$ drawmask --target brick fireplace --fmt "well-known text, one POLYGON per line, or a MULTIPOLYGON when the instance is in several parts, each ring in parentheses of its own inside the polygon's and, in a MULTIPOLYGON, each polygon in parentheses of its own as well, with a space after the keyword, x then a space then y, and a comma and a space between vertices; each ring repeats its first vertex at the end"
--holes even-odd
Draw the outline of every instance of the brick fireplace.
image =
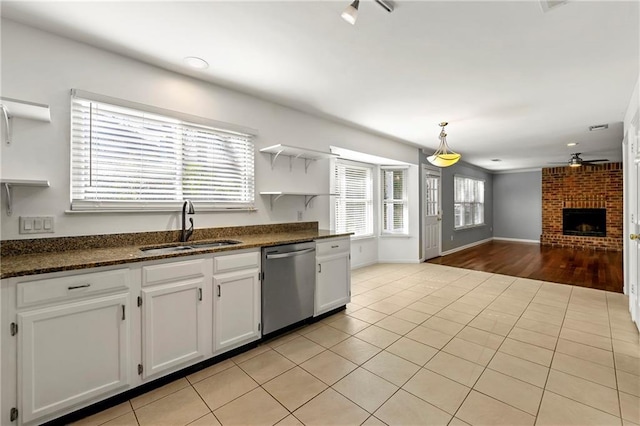
POLYGON ((542 226, 541 245, 556 246, 585 249, 595 249, 621 251, 623 243, 623 217, 623 176, 621 163, 609 163, 598 166, 566 167, 543 168, 542 173, 542 226), (606 213, 606 231, 598 234, 604 236, 586 235, 567 235, 563 234, 563 213, 566 220, 568 211, 585 211, 589 209, 604 209, 606 213))

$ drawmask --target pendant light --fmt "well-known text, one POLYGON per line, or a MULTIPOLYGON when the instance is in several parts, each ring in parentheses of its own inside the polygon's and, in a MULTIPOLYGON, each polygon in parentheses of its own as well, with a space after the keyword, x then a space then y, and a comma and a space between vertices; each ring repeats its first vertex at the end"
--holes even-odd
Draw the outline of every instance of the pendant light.
POLYGON ((446 139, 445 127, 449 123, 445 122, 442 122, 438 125, 442 128, 439 136, 440 142, 437 150, 430 156, 426 159, 432 164, 438 167, 447 167, 451 166, 457 162, 461 157, 461 155, 452 151, 448 146, 446 139))
POLYGON ((352 25, 354 25, 357 19, 358 14, 359 0, 355 0, 342 12, 341 16, 344 20, 352 25))

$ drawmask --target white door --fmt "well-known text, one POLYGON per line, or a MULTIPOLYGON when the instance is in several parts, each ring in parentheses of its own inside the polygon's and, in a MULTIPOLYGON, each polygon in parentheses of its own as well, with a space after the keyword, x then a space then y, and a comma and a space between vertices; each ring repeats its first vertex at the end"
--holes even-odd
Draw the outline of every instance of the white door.
POLYGON ((441 190, 440 186, 441 179, 440 172, 423 167, 422 173, 423 177, 423 254, 425 260, 440 256, 441 252, 441 222, 442 218, 441 205, 441 190))
POLYGON ((204 285, 204 278, 197 278, 164 285, 153 286, 142 290, 143 305, 142 310, 142 335, 143 379, 171 368, 202 357, 205 353, 203 339, 206 328, 204 322, 204 312, 202 308, 202 289, 204 285))
POLYGON ((129 351, 129 324, 128 295, 124 294, 68 304, 18 314, 18 357, 20 412, 23 424, 127 386, 127 358, 129 351))
POLYGON ((625 198, 628 210, 626 227, 628 235, 624 238, 629 238, 627 246, 627 269, 625 276, 628 281, 628 287, 626 292, 629 296, 630 300, 630 310, 632 318, 640 330, 640 300, 638 297, 638 290, 640 282, 640 268, 638 264, 640 253, 640 197, 637 192, 640 190, 640 150, 638 146, 638 135, 636 127, 632 125, 627 134, 625 157, 625 164, 624 166, 627 170, 627 181, 625 198))
POLYGON ((259 272, 256 268, 251 270, 237 272, 214 276, 214 334, 214 351, 217 352, 223 349, 229 349, 259 339, 261 335, 260 328, 261 317, 260 313, 261 303, 261 289, 258 277, 259 272))

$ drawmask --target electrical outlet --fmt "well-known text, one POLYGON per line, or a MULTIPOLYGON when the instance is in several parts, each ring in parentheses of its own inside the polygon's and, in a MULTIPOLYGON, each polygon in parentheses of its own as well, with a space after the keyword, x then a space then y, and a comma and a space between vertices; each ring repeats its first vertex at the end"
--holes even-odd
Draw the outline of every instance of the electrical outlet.
POLYGON ((54 225, 55 223, 54 216, 49 216, 29 217, 19 216, 19 234, 29 234, 50 233, 54 233, 54 225))
POLYGON ((302 221, 303 219, 303 212, 301 211, 297 211, 297 221, 302 221))
POLYGON ((358 246, 359 250, 359 253, 362 253, 362 246, 360 246, 362 245, 358 246))
POLYGON ((451 236, 451 241, 455 240, 454 239, 454 237, 452 234, 451 236))

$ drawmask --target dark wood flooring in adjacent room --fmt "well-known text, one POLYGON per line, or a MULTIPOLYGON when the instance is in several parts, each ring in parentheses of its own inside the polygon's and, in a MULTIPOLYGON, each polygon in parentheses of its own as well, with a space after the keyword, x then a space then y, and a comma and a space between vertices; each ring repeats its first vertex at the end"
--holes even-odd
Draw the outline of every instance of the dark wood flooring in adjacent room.
POLYGON ((448 255, 428 260, 427 262, 437 264, 520 277, 553 282, 569 284, 621 293, 623 289, 622 252, 587 250, 580 250, 542 246, 538 244, 500 241, 493 241, 448 255))

